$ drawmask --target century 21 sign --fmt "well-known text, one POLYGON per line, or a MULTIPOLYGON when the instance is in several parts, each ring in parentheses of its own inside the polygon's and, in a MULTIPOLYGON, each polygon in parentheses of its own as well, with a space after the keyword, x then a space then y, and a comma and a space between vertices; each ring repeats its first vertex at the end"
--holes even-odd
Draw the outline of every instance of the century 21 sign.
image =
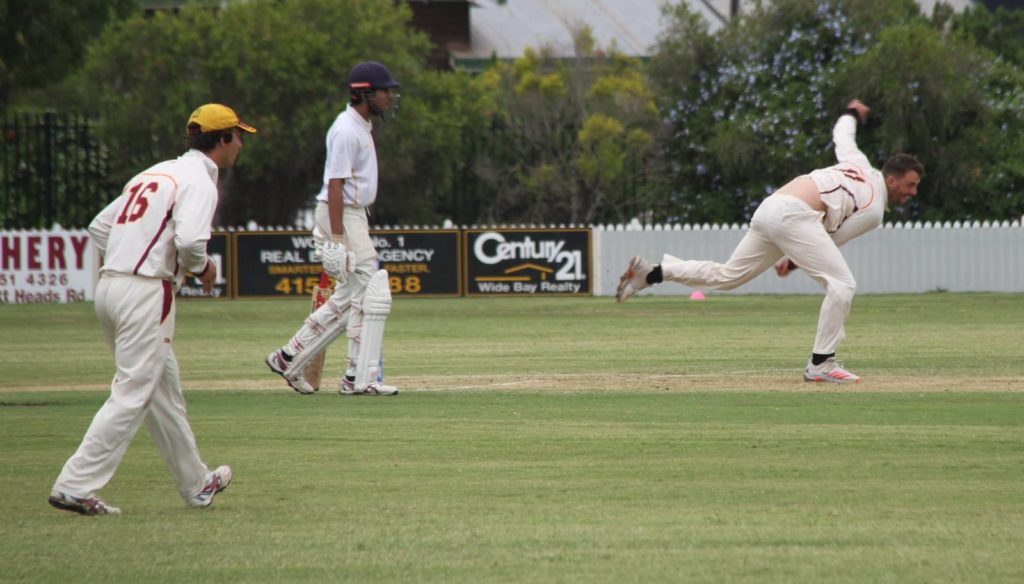
POLYGON ((466 295, 587 295, 592 294, 591 233, 590 229, 469 229, 464 232, 465 286, 466 295))

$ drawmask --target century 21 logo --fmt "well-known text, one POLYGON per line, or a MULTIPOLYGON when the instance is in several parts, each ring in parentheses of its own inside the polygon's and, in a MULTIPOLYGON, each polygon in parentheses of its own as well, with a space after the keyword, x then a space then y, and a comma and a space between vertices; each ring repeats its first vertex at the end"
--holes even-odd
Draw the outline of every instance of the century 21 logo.
POLYGON ((565 240, 544 240, 534 241, 528 234, 520 241, 507 241, 501 233, 493 232, 484 232, 474 241, 473 252, 477 260, 484 264, 492 265, 511 260, 541 260, 551 265, 560 266, 555 275, 555 280, 585 280, 581 250, 567 250, 565 240))

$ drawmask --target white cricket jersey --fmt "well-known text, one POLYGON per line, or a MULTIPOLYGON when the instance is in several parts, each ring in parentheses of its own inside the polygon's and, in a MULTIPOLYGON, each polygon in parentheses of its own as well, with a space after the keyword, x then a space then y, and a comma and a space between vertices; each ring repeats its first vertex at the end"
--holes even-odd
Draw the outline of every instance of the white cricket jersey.
POLYGON ((857 119, 848 114, 840 117, 833 129, 833 139, 838 164, 830 167, 813 171, 808 175, 818 187, 821 199, 826 207, 823 222, 825 228, 838 246, 881 225, 887 200, 887 191, 882 173, 872 167, 866 156, 858 149, 855 138, 857 119))
POLYGON ((89 227, 90 236, 105 260, 99 273, 140 276, 181 282, 185 271, 200 273, 207 267, 207 242, 210 238, 212 221, 218 200, 217 186, 218 168, 212 160, 200 151, 193 149, 174 160, 162 162, 135 176, 126 185, 121 195, 96 216, 89 227))
POLYGON ((374 142, 372 136, 372 123, 364 118, 353 107, 349 106, 335 119, 328 131, 326 141, 327 152, 322 189, 317 196, 317 201, 326 203, 328 199, 328 182, 332 179, 344 179, 343 192, 345 205, 368 207, 375 202, 378 183, 378 168, 374 142))

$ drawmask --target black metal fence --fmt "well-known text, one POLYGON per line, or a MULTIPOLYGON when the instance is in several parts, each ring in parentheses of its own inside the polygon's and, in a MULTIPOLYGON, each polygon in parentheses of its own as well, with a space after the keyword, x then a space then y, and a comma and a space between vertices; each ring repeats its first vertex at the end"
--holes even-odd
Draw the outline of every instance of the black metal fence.
POLYGON ((84 227, 110 198, 106 181, 108 161, 107 150, 96 137, 95 119, 84 115, 60 113, 6 115, 3 119, 3 140, 0 146, 0 217, 4 229, 49 228, 57 223, 65 227, 84 227))
MULTIPOLYGON (((0 144, 0 223, 3 229, 51 228, 55 223, 68 228, 85 227, 102 207, 117 194, 120 185, 110 182, 109 149, 97 138, 97 118, 72 113, 9 114, 2 119, 3 140, 0 144)), ((433 185, 444 212, 460 223, 474 223, 496 213, 509 221, 522 222, 517 214, 532 210, 517 207, 516 171, 551 156, 551 152, 541 152, 537 144, 524 139, 518 128, 494 128, 489 133, 466 138, 464 163, 460 171, 443 184, 433 185), (492 209, 494 198, 508 188, 504 206, 492 209)), ((620 222, 636 215, 652 185, 641 157, 631 155, 627 157, 625 171, 614 183, 605 186, 609 194, 595 222, 620 222)), ((560 152, 571 152, 577 129, 569 128, 555 135, 555 144, 547 147, 560 152)))

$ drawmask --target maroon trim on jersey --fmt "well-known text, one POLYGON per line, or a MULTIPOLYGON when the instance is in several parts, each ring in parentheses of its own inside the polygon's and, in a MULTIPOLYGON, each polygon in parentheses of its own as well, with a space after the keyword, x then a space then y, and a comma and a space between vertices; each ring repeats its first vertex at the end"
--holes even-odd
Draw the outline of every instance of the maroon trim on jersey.
POLYGON ((856 198, 854 194, 849 190, 843 186, 839 185, 834 189, 828 191, 824 191, 820 193, 821 195, 830 194, 837 191, 841 189, 853 199, 853 205, 854 207, 853 212, 855 213, 859 211, 859 208, 856 202, 856 198))
POLYGON ((139 270, 153 247, 166 227, 172 216, 174 205, 172 204, 167 213, 156 234, 147 247, 144 253, 133 270, 133 275, 138 275, 139 270))
POLYGON ((173 290, 170 282, 166 280, 162 280, 163 290, 163 301, 160 322, 162 325, 170 312, 173 301, 173 290))

